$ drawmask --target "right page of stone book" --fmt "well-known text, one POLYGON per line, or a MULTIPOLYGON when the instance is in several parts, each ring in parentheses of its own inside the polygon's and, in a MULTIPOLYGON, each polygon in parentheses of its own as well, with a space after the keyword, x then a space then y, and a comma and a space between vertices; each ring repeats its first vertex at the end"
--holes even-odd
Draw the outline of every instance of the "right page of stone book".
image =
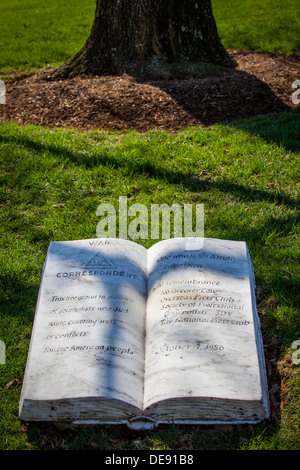
POLYGON ((188 239, 171 239, 159 243, 148 249, 148 299, 146 321, 145 379, 144 392, 144 409, 151 407, 153 413, 157 409, 164 412, 162 421, 173 419, 178 422, 214 422, 229 421, 256 422, 267 417, 268 411, 267 386, 265 376, 263 350, 260 332, 259 319, 256 313, 253 270, 246 243, 233 241, 210 239, 202 239, 202 246, 197 247, 187 243, 188 239))

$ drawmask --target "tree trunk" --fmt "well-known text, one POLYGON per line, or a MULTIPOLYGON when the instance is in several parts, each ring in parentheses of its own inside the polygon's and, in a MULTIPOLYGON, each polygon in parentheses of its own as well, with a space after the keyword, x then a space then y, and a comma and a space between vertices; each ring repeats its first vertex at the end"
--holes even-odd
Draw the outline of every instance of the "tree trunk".
POLYGON ((224 66, 233 66, 234 62, 223 47, 219 39, 210 0, 148 0, 97 0, 94 23, 90 35, 82 49, 73 57, 55 71, 55 76, 74 76, 78 74, 106 74, 117 75, 125 73, 139 73, 148 72, 164 64, 177 63, 208 62, 224 66))

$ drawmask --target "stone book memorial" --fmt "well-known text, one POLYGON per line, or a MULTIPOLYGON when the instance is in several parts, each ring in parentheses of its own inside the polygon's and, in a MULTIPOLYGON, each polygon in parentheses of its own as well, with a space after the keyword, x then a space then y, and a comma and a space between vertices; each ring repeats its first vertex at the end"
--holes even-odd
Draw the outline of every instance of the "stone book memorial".
POLYGON ((246 242, 211 239, 201 239, 201 248, 185 238, 174 238, 156 243, 149 249, 131 241, 120 239, 96 239, 75 241, 51 242, 43 271, 20 402, 20 419, 27 421, 70 421, 74 423, 116 424, 125 423, 132 428, 150 429, 161 423, 195 424, 228 423, 256 423, 269 417, 268 390, 260 323, 256 308, 254 274, 246 242))

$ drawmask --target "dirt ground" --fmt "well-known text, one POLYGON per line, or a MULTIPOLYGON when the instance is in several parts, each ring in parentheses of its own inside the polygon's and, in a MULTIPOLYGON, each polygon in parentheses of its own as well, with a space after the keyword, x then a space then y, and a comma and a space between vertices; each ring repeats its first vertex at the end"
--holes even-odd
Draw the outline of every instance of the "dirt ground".
POLYGON ((174 131, 187 126, 210 125, 217 122, 228 121, 281 111, 294 107, 291 97, 294 90, 292 86, 293 81, 300 78, 300 58, 237 50, 229 50, 239 66, 235 69, 218 70, 214 75, 204 77, 178 77, 166 74, 150 78, 136 79, 127 75, 118 76, 78 77, 65 80, 47 81, 47 73, 38 73, 26 78, 6 81, 6 105, 0 106, 0 121, 6 120, 22 124, 32 123, 48 127, 74 127, 84 129, 99 129, 111 130, 134 129, 141 131, 152 129, 162 129, 174 131))

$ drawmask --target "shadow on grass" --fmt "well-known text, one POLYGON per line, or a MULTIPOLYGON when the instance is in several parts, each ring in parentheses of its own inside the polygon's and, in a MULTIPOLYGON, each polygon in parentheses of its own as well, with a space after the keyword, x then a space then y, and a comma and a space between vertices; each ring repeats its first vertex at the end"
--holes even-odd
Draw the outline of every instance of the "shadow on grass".
MULTIPOLYGON (((91 447, 109 450, 118 449, 132 449, 136 446, 135 442, 139 440, 140 447, 144 441, 144 448, 151 449, 156 441, 162 442, 170 449, 206 449, 211 447, 221 449, 238 449, 243 441, 259 435, 271 426, 273 434, 279 427, 279 421, 272 418, 254 427, 250 425, 241 425, 237 427, 228 425, 174 426, 160 426, 156 432, 147 433, 143 432, 132 432, 125 426, 75 426, 62 424, 58 427, 53 423, 32 423, 27 426, 28 440, 38 449, 58 449, 62 450, 73 449, 87 449, 91 447)), ((110 341, 118 341, 121 330, 113 326, 108 337, 110 341)), ((80 250, 80 257, 89 260, 95 254, 86 248, 80 250)), ((112 372, 106 385, 110 391, 114 384, 114 373, 112 372)), ((109 258, 117 267, 120 261, 117 255, 109 258)), ((72 253, 66 253, 64 249, 60 251, 66 259, 72 258, 72 253)), ((114 295, 118 295, 116 287, 106 285, 114 295)), ((73 253, 73 262, 78 262, 78 253, 73 253)), ((128 263, 129 270, 136 270, 136 265, 128 263)), ((132 288, 135 288, 135 282, 132 282, 132 288)), ((99 379, 104 380, 99 373, 99 379)), ((174 251, 174 255, 179 254, 174 251)))
MULTIPOLYGON (((293 110, 292 101, 286 105, 287 98, 282 93, 278 97, 270 86, 277 86, 276 77, 271 77, 273 83, 268 84, 254 75, 240 70, 214 66, 210 64, 187 64, 184 74, 169 72, 169 78, 164 78, 163 74, 142 77, 132 76, 128 79, 121 77, 78 77, 77 79, 56 81, 52 82, 54 96, 48 95, 49 81, 46 75, 41 74, 41 81, 37 73, 38 90, 26 89, 26 83, 18 86, 17 93, 9 98, 6 106, 0 109, 1 120, 37 124, 53 128, 59 123, 63 126, 87 129, 114 129, 123 130, 133 129, 144 132, 153 129, 162 129, 176 131, 185 127, 199 125, 208 126, 218 123, 227 123, 236 127, 241 126, 250 132, 254 132, 270 142, 280 143, 288 150, 299 148, 279 126, 276 132, 271 127, 277 123, 277 116, 283 112, 293 110), (260 117, 260 122, 236 124, 236 120, 250 119, 260 117), (114 85, 114 80, 121 82, 122 86, 117 87, 113 97, 110 93, 114 85), (268 122, 264 125, 262 116, 273 114, 272 123, 268 122), (105 84, 105 78, 109 78, 110 85, 105 84)), ((292 113, 294 121, 294 129, 299 123, 296 114, 292 113)), ((294 76, 289 84, 286 78, 285 86, 291 86, 294 76)))
POLYGON ((18 316, 24 318, 25 321, 30 323, 33 319, 37 296, 38 295, 39 285, 28 283, 18 275, 12 271, 6 274, 2 268, 2 272, 0 275, 0 284, 2 293, 1 304, 1 314, 6 315, 18 316))
MULTIPOLYGON (((200 193, 216 189, 225 194, 229 193, 241 201, 257 202, 262 201, 272 204, 282 205, 288 208, 295 209, 300 202, 282 192, 273 193, 269 191, 252 188, 238 183, 233 183, 225 179, 214 181, 210 181, 196 177, 191 177, 180 171, 164 170, 150 161, 138 161, 130 162, 107 153, 99 154, 89 157, 85 154, 52 145, 45 145, 29 137, 22 136, 12 138, 2 135, 0 139, 3 143, 10 142, 37 152, 49 152, 65 161, 68 160, 87 169, 101 165, 129 169, 127 172, 152 176, 158 180, 165 181, 174 185, 181 184, 185 189, 200 193)), ((58 434, 54 431, 47 436, 50 430, 55 429, 48 425, 42 430, 33 424, 29 431, 29 435, 36 440, 36 444, 41 448, 62 448, 67 445, 71 447, 89 447, 90 438, 101 447, 112 448, 109 439, 122 439, 120 433, 111 428, 105 431, 105 437, 97 440, 94 428, 86 428, 84 438, 80 441, 79 432, 75 430, 69 431, 62 431, 59 435, 62 440, 58 442, 58 434)), ((299 221, 299 217, 283 217, 270 219, 262 227, 238 229, 237 237, 249 241, 253 248, 261 249, 261 241, 271 231, 277 230, 287 235, 299 221)), ((297 297, 297 285, 293 279, 283 279, 274 271, 272 285, 264 288, 269 296, 273 289, 286 291, 286 297, 287 304, 295 304, 297 297)), ((263 429, 271 429, 270 433, 279 431, 280 425, 280 419, 274 419, 254 428, 248 426, 240 427, 241 434, 245 439, 249 439, 253 436, 259 436, 263 429)), ((209 437, 199 441, 199 432, 207 434, 208 429, 198 428, 191 429, 183 428, 185 433, 193 444, 194 448, 208 448, 209 437)), ((231 446, 224 441, 223 448, 232 448, 232 441, 234 438, 234 447, 238 448, 241 444, 240 439, 236 437, 236 431, 229 430, 231 446)), ((18 280, 8 279, 3 283, 14 283, 15 295, 19 296, 25 286, 18 284, 18 280)), ((175 436, 178 436, 178 430, 182 428, 178 425, 176 433, 168 437, 170 446, 175 446, 175 436)), ((285 261, 283 256, 278 249, 278 266, 282 265, 285 261)), ((32 316, 32 305, 26 309, 26 315, 32 316)), ((158 432, 150 435, 150 439, 157 438, 162 435, 158 432)), ((279 348, 275 356, 270 359, 276 362, 279 358, 279 348)), ((29 294, 36 295, 36 287, 32 287, 29 294)), ((129 438, 129 441, 140 437, 139 433, 129 438)), ((133 444, 126 442, 123 448, 129 448, 133 444)), ((221 440, 223 432, 217 429, 218 436, 221 440)), ((263 285, 264 279, 258 278, 259 284, 263 285)), ((259 261, 261 257, 259 253, 255 256, 259 261)), ((296 326, 290 325, 295 333, 296 326)), ((24 300, 28 300, 28 291, 24 300)), ((266 334, 268 334, 268 325, 266 325, 266 334)), ((285 328, 284 320, 281 328, 285 328)), ((18 306, 19 301, 14 305, 18 306)), ((95 428, 99 430, 104 428, 95 428)))

